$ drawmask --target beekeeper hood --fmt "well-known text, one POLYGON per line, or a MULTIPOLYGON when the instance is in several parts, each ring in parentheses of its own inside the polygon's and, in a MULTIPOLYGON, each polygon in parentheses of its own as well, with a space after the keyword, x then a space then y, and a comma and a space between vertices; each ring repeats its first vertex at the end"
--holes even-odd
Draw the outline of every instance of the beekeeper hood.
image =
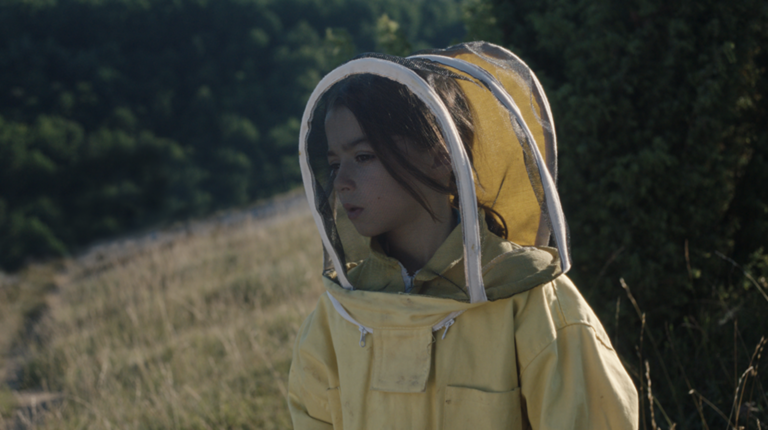
POLYGON ((570 264, 567 229, 556 187, 556 137, 550 107, 539 81, 524 62, 504 48, 486 42, 471 42, 404 58, 380 55, 369 55, 356 58, 338 67, 322 79, 309 98, 302 120, 299 149, 304 188, 325 249, 324 273, 346 290, 356 289, 347 276, 348 267, 366 258, 370 252, 366 239, 357 233, 336 198, 327 159, 328 148, 324 126, 330 95, 335 85, 356 74, 378 75, 404 85, 426 105, 434 115, 449 153, 456 184, 464 247, 463 263, 470 304, 487 301, 481 269, 480 223, 477 202, 496 211, 506 221, 509 240, 523 246, 545 246, 551 243, 558 250, 561 273, 568 272, 570 264), (474 121, 473 164, 469 159, 451 115, 439 96, 417 71, 436 73, 453 78, 465 93, 474 121))

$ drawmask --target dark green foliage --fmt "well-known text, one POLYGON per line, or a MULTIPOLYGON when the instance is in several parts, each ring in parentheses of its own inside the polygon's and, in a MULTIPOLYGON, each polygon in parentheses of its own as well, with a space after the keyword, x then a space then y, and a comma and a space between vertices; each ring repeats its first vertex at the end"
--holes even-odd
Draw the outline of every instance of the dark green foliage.
MULTIPOLYGON (((768 260, 768 133, 764 124, 768 117, 766 68, 768 64, 768 2, 749 0, 737 2, 637 0, 633 1, 579 0, 488 0, 471 3, 470 33, 495 39, 519 55, 536 71, 549 95, 558 132, 560 155, 560 193, 571 230, 574 268, 571 274, 614 336, 639 385, 644 379, 645 367, 637 360, 635 347, 640 341, 640 316, 628 305, 618 279, 625 278, 646 315, 647 331, 656 333, 656 348, 645 338, 645 353, 655 371, 654 392, 680 428, 698 427, 702 421, 684 381, 684 370, 695 388, 729 413, 738 378, 732 369, 745 369, 761 335, 768 335, 767 301, 757 290, 760 285, 767 291, 768 260), (734 339, 734 320, 743 328, 734 339), (754 282, 743 274, 740 265, 751 273, 754 282), (618 298, 624 299, 616 321, 618 298)), ((751 400, 756 401, 748 426, 756 426, 755 416, 765 423, 768 400, 756 387, 751 400)), ((725 420, 704 403, 703 416, 717 427, 724 427, 725 420)))
POLYGON ((254 201, 301 183, 296 152, 300 116, 306 99, 322 75, 359 51, 387 48, 376 25, 385 12, 399 23, 400 35, 413 42, 414 49, 444 45, 463 36, 459 1, 347 0, 198 0, 79 0, 57 1, 0 0, 0 223, 0 268, 13 270, 30 258, 65 255, 74 248, 99 238, 254 201))

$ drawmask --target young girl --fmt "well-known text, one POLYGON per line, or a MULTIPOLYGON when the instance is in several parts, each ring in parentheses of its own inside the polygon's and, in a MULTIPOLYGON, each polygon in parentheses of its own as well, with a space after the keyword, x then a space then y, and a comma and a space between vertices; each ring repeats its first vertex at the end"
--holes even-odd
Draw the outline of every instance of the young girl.
POLYGON ((302 126, 300 153, 305 189, 327 253, 323 278, 327 291, 299 331, 289 378, 289 405, 295 429, 636 429, 638 417, 637 393, 596 316, 564 273, 570 268, 565 222, 554 184, 556 140, 548 102, 536 78, 524 63, 503 48, 477 41, 405 59, 378 55, 354 59, 325 76, 309 99, 302 126))

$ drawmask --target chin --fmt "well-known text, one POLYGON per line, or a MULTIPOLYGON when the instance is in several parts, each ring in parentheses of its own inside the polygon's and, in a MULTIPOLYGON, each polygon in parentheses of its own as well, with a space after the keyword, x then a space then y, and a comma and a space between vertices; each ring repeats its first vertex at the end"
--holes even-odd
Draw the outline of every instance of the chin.
POLYGON ((363 225, 358 225, 353 222, 355 229, 360 235, 365 237, 370 238, 381 235, 383 232, 373 228, 363 225))
POLYGON ((370 232, 366 230, 363 230, 356 228, 356 230, 360 235, 365 237, 368 238, 372 238, 379 235, 378 233, 374 232, 370 232))

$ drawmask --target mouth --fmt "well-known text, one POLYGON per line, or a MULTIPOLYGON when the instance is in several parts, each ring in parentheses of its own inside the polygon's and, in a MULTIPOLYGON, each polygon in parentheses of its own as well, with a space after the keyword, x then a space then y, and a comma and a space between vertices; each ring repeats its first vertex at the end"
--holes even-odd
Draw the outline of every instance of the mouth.
POLYGON ((352 220, 358 218, 364 209, 360 207, 350 204, 344 204, 343 206, 346 212, 349 219, 352 220))

